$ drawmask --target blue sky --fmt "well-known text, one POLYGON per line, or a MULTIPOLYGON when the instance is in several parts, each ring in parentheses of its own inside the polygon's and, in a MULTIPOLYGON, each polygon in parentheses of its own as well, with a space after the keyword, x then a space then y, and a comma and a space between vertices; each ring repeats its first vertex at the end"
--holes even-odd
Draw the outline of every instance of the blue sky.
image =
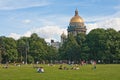
POLYGON ((60 41, 60 36, 64 31, 67 35, 67 27, 69 24, 70 19, 74 16, 74 12, 76 9, 77 8, 79 12, 79 14, 84 20, 87 27, 87 33, 91 30, 97 28, 113 28, 118 31, 119 29, 120 31, 120 0, 58 0, 60 1, 56 0, 0 0, 0 36, 14 37, 12 38, 17 39, 18 39, 22 36, 28 36, 28 37, 33 33, 37 33, 40 37, 45 38, 46 41, 50 41, 50 39, 53 39, 57 41, 60 41))

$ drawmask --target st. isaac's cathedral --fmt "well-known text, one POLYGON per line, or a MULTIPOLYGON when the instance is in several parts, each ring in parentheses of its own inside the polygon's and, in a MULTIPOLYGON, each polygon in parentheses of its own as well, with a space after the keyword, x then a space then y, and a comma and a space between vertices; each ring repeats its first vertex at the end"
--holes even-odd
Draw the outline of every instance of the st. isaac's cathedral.
MULTIPOLYGON (((85 25, 84 24, 84 19, 83 21, 82 17, 80 17, 77 9, 75 11, 75 15, 71 18, 67 31, 69 36, 69 34, 72 34, 74 36, 75 36, 80 33, 82 33, 86 34, 86 30, 87 30, 85 25)), ((63 33, 62 34, 61 37, 61 42, 62 43, 58 44, 58 41, 57 43, 53 41, 52 40, 51 45, 57 48, 59 48, 59 46, 61 44, 61 46, 66 39, 67 37, 68 36, 63 33)))
POLYGON ((84 33, 85 35, 86 31, 86 26, 84 24, 84 20, 79 16, 77 8, 75 11, 75 15, 71 18, 67 31, 68 31, 68 34, 73 34, 75 36, 79 33, 84 33))

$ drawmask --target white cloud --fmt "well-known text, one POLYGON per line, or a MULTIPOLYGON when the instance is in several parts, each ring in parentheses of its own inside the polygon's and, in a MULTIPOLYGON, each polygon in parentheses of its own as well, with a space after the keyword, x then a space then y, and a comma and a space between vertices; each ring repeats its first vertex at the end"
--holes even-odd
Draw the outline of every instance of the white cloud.
POLYGON ((95 17, 97 16, 86 18, 86 19, 87 33, 93 29, 98 28, 105 28, 103 29, 112 28, 116 30, 116 31, 120 30, 120 11, 117 11, 115 14, 106 16, 99 16, 95 17))
POLYGON ((101 16, 97 15, 99 16, 94 16, 86 17, 85 20, 86 23, 89 23, 94 22, 92 23, 99 22, 109 20, 116 18, 120 18, 120 10, 115 13, 111 15, 103 16, 101 16))
POLYGON ((28 31, 25 33, 21 35, 20 34, 12 33, 8 36, 11 37, 17 40, 18 39, 23 36, 30 37, 30 36, 32 33, 36 33, 42 38, 43 38, 48 42, 50 42, 52 38, 53 39, 56 41, 60 41, 60 35, 64 32, 66 34, 67 34, 67 30, 63 28, 61 28, 57 26, 44 26, 46 27, 37 28, 31 29, 33 30, 28 31))
POLYGON ((36 28, 32 30, 32 33, 36 33, 41 37, 46 39, 44 40, 50 41, 50 39, 53 39, 57 41, 60 41, 60 34, 61 36, 62 32, 65 32, 67 35, 67 30, 63 28, 61 28, 57 26, 47 26, 40 28, 36 28))
POLYGON ((35 7, 42 6, 46 6, 50 4, 51 3, 46 0, 39 0, 41 1, 37 0, 0 0, 0 10, 8 10, 19 9, 24 8, 35 7))
POLYGON ((22 36, 20 35, 15 33, 11 33, 8 37, 11 37, 15 39, 16 40, 20 38, 22 36))
POLYGON ((116 31, 120 30, 120 18, 114 18, 106 20, 105 20, 98 22, 94 23, 90 23, 86 24, 88 31, 87 29, 87 33, 93 29, 98 28, 102 28, 106 29, 111 28, 115 29, 116 31))
POLYGON ((26 19, 22 21, 24 24, 28 24, 32 22, 30 19, 26 19))
POLYGON ((30 37, 32 33, 31 31, 28 31, 21 36, 23 36, 30 37))
POLYGON ((17 40, 22 37, 25 36, 26 37, 30 37, 32 33, 31 31, 27 31, 27 32, 23 34, 11 33, 10 34, 8 37, 11 37, 15 39, 16 40, 17 40))

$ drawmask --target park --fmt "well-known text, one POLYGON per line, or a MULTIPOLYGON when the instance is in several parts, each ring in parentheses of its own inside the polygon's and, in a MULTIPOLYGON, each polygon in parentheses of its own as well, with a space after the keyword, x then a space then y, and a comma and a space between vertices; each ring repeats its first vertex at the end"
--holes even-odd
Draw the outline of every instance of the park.
POLYGON ((1 28, 0 29, 0 80, 120 80, 120 0, 79 0, 69 0, 71 1, 65 0, 19 0, 21 1, 15 0, 0 0, 0 24, 1 28))
MULTIPOLYGON (((60 70, 58 69, 60 65, 61 64, 55 64, 52 66, 48 66, 48 64, 38 64, 38 66, 42 66, 44 68, 45 72, 43 73, 38 73, 36 68, 35 67, 34 69, 32 64, 25 64, 20 66, 16 66, 12 64, 11 65, 10 63, 8 68, 4 68, 2 67, 3 65, 0 66, 0 80, 119 80, 120 78, 119 72, 120 70, 120 64, 99 64, 95 65, 98 67, 94 70, 91 68, 94 67, 90 64, 84 65, 83 66, 79 65, 80 70, 70 70, 72 69, 64 70, 60 70)), ((69 68, 71 67, 71 65, 65 64, 63 64, 69 68)))

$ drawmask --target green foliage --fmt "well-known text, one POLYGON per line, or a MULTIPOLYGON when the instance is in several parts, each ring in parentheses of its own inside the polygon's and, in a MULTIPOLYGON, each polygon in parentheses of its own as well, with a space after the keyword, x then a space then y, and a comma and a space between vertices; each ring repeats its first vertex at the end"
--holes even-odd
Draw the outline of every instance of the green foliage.
POLYGON ((53 60, 57 60, 58 58, 58 50, 55 48, 51 46, 48 46, 46 50, 47 50, 46 60, 50 60, 48 61, 53 60))
POLYGON ((61 59, 65 60, 67 59, 68 61, 70 57, 70 60, 74 60, 75 62, 76 58, 78 61, 79 59, 82 60, 101 60, 103 64, 104 63, 113 63, 114 59, 115 60, 118 62, 120 58, 120 32, 118 32, 113 29, 109 29, 105 30, 106 29, 97 28, 99 29, 94 29, 91 31, 86 35, 81 33, 74 37, 71 35, 69 35, 67 40, 66 41, 62 46, 61 48, 60 46, 59 52, 61 59))
POLYGON ((12 62, 22 62, 22 61, 26 62, 26 58, 28 63, 34 63, 32 62, 47 60, 56 59, 58 55, 57 53, 58 53, 56 49, 48 45, 47 44, 43 38, 37 37, 39 36, 35 33, 34 33, 30 36, 32 37, 21 37, 20 39, 16 40, 15 40, 11 38, 4 37, 0 37, 0 61, 5 62, 5 63, 9 61, 12 62))
POLYGON ((17 49, 16 41, 12 38, 8 38, 4 37, 2 41, 2 43, 4 46, 4 53, 2 55, 3 61, 5 62, 12 61, 10 62, 16 61, 18 57, 18 53, 16 47, 17 49))
POLYGON ((73 36, 72 34, 69 34, 68 37, 63 44, 58 50, 55 48, 47 44, 44 39, 39 37, 36 33, 34 33, 29 37, 21 37, 20 39, 16 40, 15 40, 12 38, 10 38, 2 36, 0 38, 0 63, 3 62, 9 62, 7 61, 14 62, 20 62, 24 61, 30 63, 38 61, 42 61, 40 62, 46 61, 50 62, 52 60, 67 60, 71 61, 90 60, 92 59, 97 60, 101 60, 101 63, 119 63, 120 57, 120 32, 118 32, 113 29, 109 29, 105 30, 106 29, 97 28, 99 29, 94 29, 87 34, 88 35, 84 34, 80 33, 81 34, 77 34, 77 36, 73 36))
POLYGON ((74 60, 78 60, 80 56, 79 57, 79 52, 77 51, 79 48, 79 46, 75 39, 73 35, 70 34, 68 38, 61 48, 59 49, 60 55, 62 59, 67 60, 73 61, 74 60))
POLYGON ((90 53, 90 58, 96 60, 100 59, 104 53, 105 49, 105 45, 106 41, 105 40, 105 30, 103 29, 95 29, 91 31, 87 36, 87 42, 90 49, 89 55, 90 53))
POLYGON ((119 58, 115 56, 119 54, 120 54, 119 52, 120 48, 120 37, 118 32, 113 29, 106 29, 108 30, 100 29, 96 29, 92 30, 87 36, 87 39, 88 45, 90 49, 90 55, 91 59, 100 60, 102 60, 108 63, 112 63, 114 61, 112 60, 120 59, 120 56, 119 58))

